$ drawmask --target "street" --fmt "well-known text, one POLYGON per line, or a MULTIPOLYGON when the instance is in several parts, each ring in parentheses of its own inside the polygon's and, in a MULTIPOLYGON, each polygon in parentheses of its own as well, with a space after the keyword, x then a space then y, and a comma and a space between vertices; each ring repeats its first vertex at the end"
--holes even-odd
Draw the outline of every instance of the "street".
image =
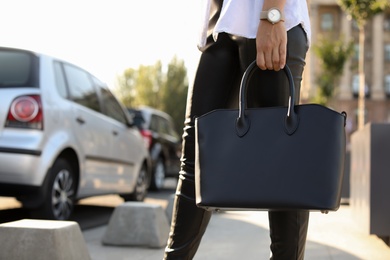
MULTIPOLYGON (((79 201, 70 220, 75 221, 79 224, 81 229, 85 230, 105 225, 107 224, 112 213, 116 206, 120 205, 124 202, 122 198, 116 195, 107 195, 105 196, 99 196, 83 199, 79 201)), ((15 198, 0 197, 0 223, 10 222, 22 219, 31 218, 29 211, 22 208, 20 203, 15 198)), ((160 204, 164 207, 167 205, 170 195, 174 193, 176 183, 176 179, 171 178, 166 180, 164 189, 157 192, 150 191, 145 200, 146 203, 160 204)))
MULTIPOLYGON (((390 249, 383 241, 374 235, 369 235, 363 232, 354 222, 350 207, 343 204, 338 211, 327 214, 316 212, 311 213, 310 222, 305 255, 306 259, 327 260, 333 259, 352 260, 390 259, 390 249)), ((269 234, 267 213, 263 211, 252 212, 237 212, 215 213, 203 238, 195 259, 209 260, 220 259, 267 259, 269 254, 269 234)), ((121 259, 161 259, 164 248, 126 247, 104 246, 101 242, 111 215, 116 206, 124 202, 118 195, 106 195, 81 200, 77 206, 71 220, 78 222, 82 230, 92 260, 121 259)), ((28 211, 20 209, 20 205, 15 199, 0 197, 0 223, 12 221, 29 217, 28 211)), ((148 203, 160 204, 166 207, 170 197, 175 191, 176 181, 172 179, 167 181, 164 189, 159 192, 150 192, 144 202, 148 203)))

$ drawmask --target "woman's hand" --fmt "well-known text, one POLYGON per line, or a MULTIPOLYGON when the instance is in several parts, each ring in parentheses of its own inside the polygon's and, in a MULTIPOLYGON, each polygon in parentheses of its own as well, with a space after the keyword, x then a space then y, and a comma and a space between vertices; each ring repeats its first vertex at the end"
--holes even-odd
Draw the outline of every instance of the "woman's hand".
POLYGON ((265 20, 262 20, 259 25, 256 38, 257 55, 256 59, 258 67, 264 71, 265 69, 278 71, 281 69, 283 69, 286 63, 287 34, 284 23, 283 21, 273 24, 265 20))

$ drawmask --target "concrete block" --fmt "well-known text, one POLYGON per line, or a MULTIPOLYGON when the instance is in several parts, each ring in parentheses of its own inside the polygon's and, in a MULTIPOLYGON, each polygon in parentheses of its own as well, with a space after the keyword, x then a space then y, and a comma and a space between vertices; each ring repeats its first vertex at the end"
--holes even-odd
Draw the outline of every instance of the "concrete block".
POLYGON ((169 233, 169 224, 166 213, 160 205, 149 204, 141 202, 126 202, 116 207, 111 217, 105 233, 101 242, 105 245, 124 246, 144 246, 154 248, 160 248, 166 245, 166 243, 169 233))
POLYGON ((173 194, 169 197, 167 208, 166 206, 166 212, 168 219, 169 223, 171 223, 172 219, 174 204, 175 196, 177 195, 173 194))
POLYGON ((355 132, 351 135, 351 154, 350 195, 351 217, 363 232, 370 235, 374 234, 381 237, 390 237, 390 203, 389 205, 390 191, 389 187, 390 181, 390 162, 389 158, 390 150, 390 124, 386 123, 368 123, 361 129, 355 132))
POLYGON ((24 219, 22 220, 0 224, 0 259, 8 259, 29 260, 33 259, 40 260, 91 260, 85 241, 79 226, 76 222, 70 221, 62 221, 40 220, 24 219))

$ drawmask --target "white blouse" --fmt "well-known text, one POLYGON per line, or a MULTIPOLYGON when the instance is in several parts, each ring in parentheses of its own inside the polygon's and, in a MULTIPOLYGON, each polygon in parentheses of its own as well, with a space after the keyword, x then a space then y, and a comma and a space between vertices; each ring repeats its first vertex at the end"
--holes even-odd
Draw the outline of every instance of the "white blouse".
MULTIPOLYGON (((214 29, 213 36, 214 40, 216 40, 219 32, 225 32, 234 35, 255 40, 260 19, 260 14, 264 1, 265 0, 224 0, 220 16, 214 29)), ((285 16, 285 24, 287 31, 300 24, 306 32, 308 40, 310 44, 311 30, 308 9, 306 0, 286 0, 283 12, 285 16)), ((206 43, 210 6, 211 0, 203 0, 203 7, 202 5, 203 16, 198 47, 201 51, 206 43)))

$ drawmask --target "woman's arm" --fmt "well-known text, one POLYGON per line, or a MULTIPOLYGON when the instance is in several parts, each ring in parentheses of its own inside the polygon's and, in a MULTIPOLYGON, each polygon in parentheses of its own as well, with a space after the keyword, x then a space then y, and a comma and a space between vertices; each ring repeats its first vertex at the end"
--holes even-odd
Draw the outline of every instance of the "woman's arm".
MULTIPOLYGON (((260 20, 256 38, 257 55, 256 60, 257 60, 257 64, 261 69, 266 70, 266 69, 278 71, 284 67, 286 63, 286 54, 287 36, 287 32, 283 21, 273 24, 267 20, 260 20)), ((278 8, 283 14, 284 10, 285 0, 265 0, 263 6, 262 11, 266 11, 272 8, 278 8)))

